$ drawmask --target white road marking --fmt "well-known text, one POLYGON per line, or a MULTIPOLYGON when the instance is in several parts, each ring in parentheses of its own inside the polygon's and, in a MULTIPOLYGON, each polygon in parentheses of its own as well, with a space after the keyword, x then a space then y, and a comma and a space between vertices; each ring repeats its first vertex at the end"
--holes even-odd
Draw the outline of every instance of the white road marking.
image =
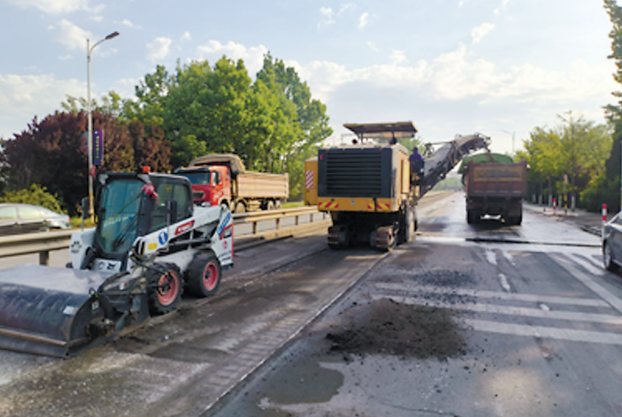
POLYGON ((525 325, 509 323, 503 323, 490 321, 471 319, 466 318, 463 322, 475 330, 486 332, 512 335, 545 338, 593 343, 622 345, 622 334, 579 330, 554 328, 550 327, 525 325))
POLYGON ((509 293, 511 292, 511 287, 507 279, 504 274, 499 274, 499 277, 501 285, 504 290, 509 293))
MULTIPOLYGON (((578 280, 608 303, 615 309, 622 313, 622 300, 597 283, 590 277, 571 264, 566 258, 557 254, 551 254, 551 257, 557 260, 565 269, 569 271, 572 276, 578 280)), ((588 267, 584 263, 583 266, 590 270, 594 267, 588 267)), ((600 271, 601 275, 604 271, 600 271)))
POLYGON ((544 304, 540 304, 540 308, 545 311, 550 311, 550 307, 548 305, 544 304))
POLYGON ((536 294, 523 294, 487 291, 482 291, 466 289, 448 289, 444 287, 418 285, 414 283, 376 283, 375 286, 382 289, 401 291, 415 291, 422 293, 452 294, 484 298, 488 298, 504 300, 532 302, 537 303, 562 304, 586 306, 597 307, 610 307, 609 304, 599 299, 580 298, 538 295, 536 294))
POLYGON ((622 316, 618 315, 564 311, 545 311, 540 309, 509 306, 501 306, 497 305, 480 303, 476 304, 464 303, 466 304, 442 302, 425 299, 421 297, 413 297, 391 296, 380 294, 373 294, 371 298, 376 299, 389 298, 400 303, 412 305, 421 305, 433 307, 493 314, 532 317, 546 319, 552 319, 573 321, 592 322, 622 326, 622 316))
POLYGON ((486 249, 485 253, 486 255, 487 261, 493 265, 497 265, 496 255, 494 251, 490 249, 486 249))
POLYGON ((511 254, 507 250, 503 250, 502 252, 504 257, 513 265, 515 265, 515 263, 511 254))

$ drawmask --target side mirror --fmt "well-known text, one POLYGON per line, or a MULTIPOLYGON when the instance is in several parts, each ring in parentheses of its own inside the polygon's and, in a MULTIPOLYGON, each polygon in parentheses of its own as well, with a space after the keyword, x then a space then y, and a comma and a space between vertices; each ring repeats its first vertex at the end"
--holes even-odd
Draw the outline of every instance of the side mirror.
POLYGON ((166 203, 166 221, 167 225, 169 225, 175 223, 177 219, 177 209, 178 205, 176 200, 167 200, 166 203))

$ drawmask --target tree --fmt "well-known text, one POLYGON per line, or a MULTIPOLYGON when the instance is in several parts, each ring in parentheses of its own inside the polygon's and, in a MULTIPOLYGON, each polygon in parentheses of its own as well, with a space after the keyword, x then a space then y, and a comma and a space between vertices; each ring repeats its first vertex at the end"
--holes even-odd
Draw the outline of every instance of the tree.
MULTIPOLYGON (((87 144, 85 134, 87 127, 87 114, 83 111, 77 112, 56 112, 39 122, 36 117, 26 130, 10 139, 1 141, 2 150, 0 154, 0 174, 6 185, 6 191, 15 191, 27 188, 32 184, 39 184, 58 196, 63 208, 73 215, 77 212, 80 201, 87 193, 87 144)), ((155 169, 170 169, 169 157, 170 152, 161 138, 145 135, 141 122, 136 122, 121 126, 113 115, 96 111, 93 114, 93 129, 104 131, 104 163, 98 168, 98 172, 133 171, 139 166, 148 165, 155 169)))
POLYGON ((530 181, 536 180, 541 182, 546 178, 549 182, 549 194, 552 195, 553 179, 557 178, 563 186, 566 180, 570 179, 571 207, 575 208, 577 191, 584 189, 590 181, 604 173, 604 162, 611 148, 611 138, 607 125, 597 125, 580 117, 576 118, 570 111, 566 117, 558 116, 564 123, 551 129, 537 127, 530 133, 530 140, 523 142, 526 150, 524 156, 530 166, 530 181))
MULTIPOLYGON (((606 115, 610 123, 613 127, 613 144, 610 155, 606 163, 607 170, 604 179, 600 182, 605 188, 607 197, 610 193, 615 193, 615 198, 608 197, 608 201, 615 201, 614 205, 609 204, 612 209, 616 211, 620 210, 621 193, 620 190, 621 179, 620 174, 621 170, 622 140, 622 92, 615 91, 611 93, 617 99, 617 103, 605 106, 606 115), (615 188, 613 184, 619 184, 615 188)), ((616 71, 613 75, 614 80, 619 84, 622 84, 622 8, 618 6, 615 0, 604 0, 604 6, 608 13, 613 26, 609 36, 612 42, 611 46, 612 52, 607 58, 615 60, 616 71)))
POLYGON ((279 98, 284 115, 277 114, 277 119, 282 116, 291 120, 293 116, 286 116, 291 113, 290 107, 296 112, 295 123, 291 123, 288 127, 289 135, 293 141, 284 141, 285 152, 280 154, 284 157, 286 170, 290 175, 290 194, 295 198, 301 194, 304 172, 304 160, 316 155, 319 143, 332 134, 332 129, 328 126, 329 119, 326 113, 326 106, 318 100, 312 98, 312 94, 306 82, 301 81, 295 69, 291 67, 286 67, 283 61, 275 59, 268 53, 264 58, 263 66, 257 75, 257 85, 260 81, 279 98))
POLYGON ((44 207, 58 213, 66 213, 62 208, 57 195, 49 193, 46 188, 36 184, 32 184, 29 188, 25 188, 20 190, 7 192, 0 197, 0 202, 5 203, 18 203, 31 204, 44 207))

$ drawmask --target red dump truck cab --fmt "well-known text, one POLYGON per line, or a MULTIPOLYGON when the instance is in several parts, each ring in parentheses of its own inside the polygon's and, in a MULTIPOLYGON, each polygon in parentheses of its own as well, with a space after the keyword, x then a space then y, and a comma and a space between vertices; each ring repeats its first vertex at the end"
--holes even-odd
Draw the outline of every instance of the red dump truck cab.
POLYGON ((246 171, 243 162, 236 154, 212 154, 193 159, 188 167, 176 169, 175 174, 185 176, 191 181, 195 204, 208 205, 227 205, 234 213, 241 213, 260 210, 269 210, 281 207, 281 203, 285 201, 289 194, 289 179, 288 174, 275 174, 246 171))
POLYGON ((208 167, 195 167, 179 169, 175 173, 186 177, 190 180, 192 187, 194 203, 206 206, 226 205, 229 206, 232 199, 231 191, 232 187, 231 182, 231 178, 228 166, 217 165, 213 165, 208 167))

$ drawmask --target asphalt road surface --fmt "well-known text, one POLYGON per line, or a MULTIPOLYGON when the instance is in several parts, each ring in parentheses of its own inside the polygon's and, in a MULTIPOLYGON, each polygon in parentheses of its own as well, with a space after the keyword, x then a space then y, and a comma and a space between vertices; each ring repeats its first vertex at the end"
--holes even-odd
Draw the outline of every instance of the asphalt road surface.
POLYGON ((177 312, 151 320, 146 327, 68 361, 5 351, 0 353, 0 415, 14 416, 51 415, 84 416, 378 416, 622 416, 622 403, 619 392, 622 369, 622 277, 602 270, 598 237, 583 231, 574 224, 535 210, 526 210, 523 225, 508 227, 493 220, 477 225, 466 225, 463 195, 429 197, 419 208, 420 231, 415 241, 384 255, 364 247, 333 251, 326 249, 325 234, 285 239, 237 253, 235 268, 227 272, 218 296, 200 300, 186 299, 177 312))
POLYGON ((540 209, 526 209, 523 226, 507 227, 493 220, 467 226, 462 197, 453 197, 427 209, 416 241, 398 248, 381 261, 323 315, 206 416, 423 416, 622 416, 622 278, 602 269, 598 237, 581 231, 573 218, 554 217, 540 209))

